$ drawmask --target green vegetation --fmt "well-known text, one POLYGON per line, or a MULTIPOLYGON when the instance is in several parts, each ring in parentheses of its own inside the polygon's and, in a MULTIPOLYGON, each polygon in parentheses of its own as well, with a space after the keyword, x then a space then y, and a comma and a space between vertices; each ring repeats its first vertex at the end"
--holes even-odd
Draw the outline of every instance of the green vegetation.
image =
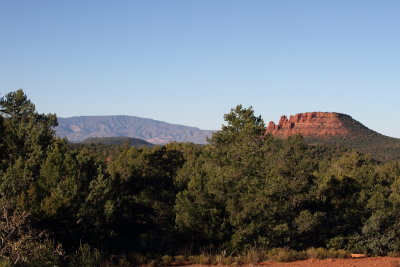
POLYGON ((0 189, 0 205, 2 212, 0 223, 0 265, 8 266, 121 266, 170 264, 175 261, 209 264, 228 264, 255 263, 268 259, 283 261, 304 258, 346 257, 348 252, 375 255, 395 255, 400 249, 400 163, 396 161, 382 163, 356 151, 334 146, 308 145, 301 136, 293 136, 286 140, 279 140, 264 134, 265 127, 262 118, 254 115, 253 109, 238 106, 225 115, 226 124, 210 138, 209 144, 204 146, 187 143, 171 143, 165 146, 141 147, 89 144, 71 145, 55 136, 52 129, 57 124, 55 114, 38 114, 21 89, 0 99, 0 189))
POLYGON ((95 144, 116 145, 123 145, 126 143, 131 146, 140 147, 151 147, 154 145, 150 143, 149 143, 144 140, 136 138, 117 136, 119 137, 93 137, 85 139, 82 143, 89 144, 95 144))
POLYGON ((354 149, 365 154, 369 154, 378 160, 384 162, 396 160, 400 160, 400 139, 385 136, 369 129, 357 121, 356 121, 349 116, 342 114, 340 117, 341 122, 345 125, 343 126, 350 131, 350 137, 345 138, 339 137, 311 138, 307 138, 306 142, 311 145, 320 144, 330 145, 354 149))

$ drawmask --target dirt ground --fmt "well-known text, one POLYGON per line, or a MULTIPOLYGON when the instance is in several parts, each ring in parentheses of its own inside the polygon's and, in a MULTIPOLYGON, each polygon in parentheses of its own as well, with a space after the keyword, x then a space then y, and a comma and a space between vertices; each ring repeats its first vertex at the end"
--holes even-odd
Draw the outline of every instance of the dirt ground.
POLYGON ((359 267, 363 266, 370 267, 374 266, 389 267, 400 267, 400 258, 382 257, 368 257, 370 258, 347 259, 333 259, 319 260, 311 259, 299 261, 290 262, 286 263, 265 262, 260 265, 267 267, 283 267, 287 266, 294 267, 304 267, 308 266, 313 267, 323 267, 327 266, 331 267, 359 267))
MULTIPOLYGON (((262 262, 256 266, 263 267, 370 267, 374 266, 385 267, 400 267, 400 258, 384 257, 366 257, 368 258, 346 259, 332 259, 320 260, 312 259, 296 261, 284 263, 279 263, 270 261, 262 262)), ((203 265, 189 265, 185 267, 206 267, 203 265)), ((252 265, 247 265, 245 266, 249 267, 252 265)))

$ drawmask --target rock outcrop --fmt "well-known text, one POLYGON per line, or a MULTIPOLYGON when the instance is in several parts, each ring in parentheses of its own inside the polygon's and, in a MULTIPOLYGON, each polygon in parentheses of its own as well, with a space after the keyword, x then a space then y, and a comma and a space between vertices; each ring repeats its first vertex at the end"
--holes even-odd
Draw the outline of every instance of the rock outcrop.
POLYGON ((400 160, 400 139, 385 136, 370 129, 348 115, 339 113, 325 112, 310 112, 306 113, 301 113, 288 117, 282 116, 278 124, 270 122, 265 133, 269 133, 280 139, 285 139, 294 134, 301 134, 307 143, 313 145, 321 144, 339 146, 346 148, 354 149, 360 152, 372 155, 376 159, 380 161, 400 160))
POLYGON ((280 138, 286 138, 295 134, 300 134, 306 138, 323 138, 353 136, 357 130, 370 130, 360 123, 352 119, 351 116, 345 114, 329 112, 308 112, 306 113, 300 113, 292 116, 288 119, 286 116, 282 116, 278 124, 271 121, 267 127, 266 132, 280 138))

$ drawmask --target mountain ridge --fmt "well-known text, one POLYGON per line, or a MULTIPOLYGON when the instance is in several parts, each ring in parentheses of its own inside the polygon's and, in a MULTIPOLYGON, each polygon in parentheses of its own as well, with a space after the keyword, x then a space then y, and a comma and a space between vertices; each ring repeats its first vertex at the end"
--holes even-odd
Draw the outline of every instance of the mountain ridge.
POLYGON ((122 136, 142 139, 150 143, 157 144, 163 144, 174 141, 179 142, 191 142, 200 144, 204 144, 214 131, 210 130, 204 130, 194 127, 177 124, 173 124, 157 120, 125 115, 104 115, 102 116, 77 116, 65 118, 59 117, 58 120, 59 125, 55 129, 58 136, 65 137, 72 142, 80 142, 90 137, 109 137, 122 136))

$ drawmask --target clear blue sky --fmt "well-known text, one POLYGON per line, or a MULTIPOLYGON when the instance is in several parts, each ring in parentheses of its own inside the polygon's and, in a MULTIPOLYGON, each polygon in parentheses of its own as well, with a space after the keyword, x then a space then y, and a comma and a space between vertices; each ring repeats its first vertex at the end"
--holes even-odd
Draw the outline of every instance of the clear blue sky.
POLYGON ((41 112, 51 112, 63 117, 82 115, 132 115, 208 129, 219 129, 223 121, 223 114, 238 104, 250 105, 267 121, 278 121, 280 115, 311 111, 335 111, 349 114, 372 129, 391 136, 400 137, 400 1, 336 0, 327 1, 283 0, 174 0, 110 1, 1 0, 0 5, 0 95, 22 87, 41 112))

